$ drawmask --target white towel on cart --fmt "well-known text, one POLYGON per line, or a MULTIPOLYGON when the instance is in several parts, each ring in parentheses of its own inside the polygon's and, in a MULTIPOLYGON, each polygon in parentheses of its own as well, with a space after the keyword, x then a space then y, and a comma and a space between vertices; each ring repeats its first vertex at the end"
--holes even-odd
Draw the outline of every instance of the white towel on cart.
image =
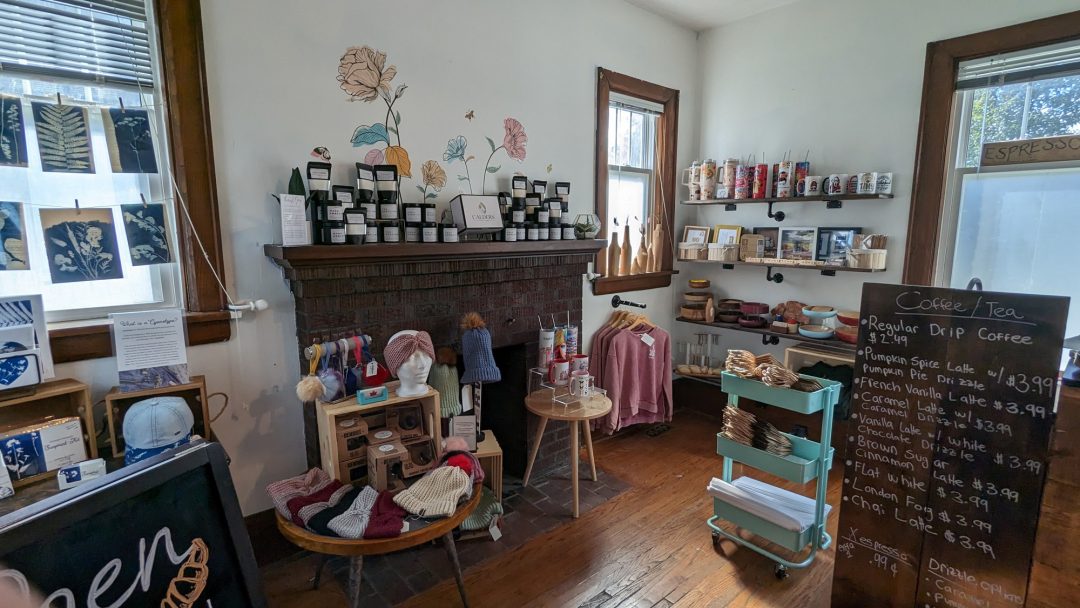
MULTIPOLYGON (((740 477, 731 483, 715 478, 711 480, 707 490, 709 494, 718 499, 757 516, 785 529, 796 532, 802 532, 814 524, 815 510, 815 500, 748 477, 740 477)), ((826 504, 823 516, 827 517, 831 507, 826 504)))

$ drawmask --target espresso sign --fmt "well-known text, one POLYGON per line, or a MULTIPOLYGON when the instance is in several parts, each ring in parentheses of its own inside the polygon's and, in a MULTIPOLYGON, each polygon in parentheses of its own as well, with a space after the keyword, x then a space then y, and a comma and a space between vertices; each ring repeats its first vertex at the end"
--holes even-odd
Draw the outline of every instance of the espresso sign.
POLYGON ((1068 298, 867 283, 863 293, 853 392, 853 414, 846 444, 845 471, 832 600, 836 607, 985 608, 1023 606, 1046 467, 1068 298))
POLYGON ((1061 136, 1057 137, 987 143, 983 145, 980 166, 993 166, 1075 160, 1080 160, 1080 136, 1061 136))

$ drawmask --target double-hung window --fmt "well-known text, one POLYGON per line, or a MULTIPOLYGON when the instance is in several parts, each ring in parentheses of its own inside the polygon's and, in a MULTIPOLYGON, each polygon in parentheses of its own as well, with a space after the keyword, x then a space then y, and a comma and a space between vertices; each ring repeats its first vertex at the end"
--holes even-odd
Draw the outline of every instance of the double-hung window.
MULTIPOLYGON (((1070 296, 1074 302, 1080 302, 1080 280, 1072 269, 1076 258, 1075 240, 1080 232, 1080 150, 1067 150, 1071 146, 1080 148, 1080 128, 1080 40, 960 62, 955 86, 951 142, 935 276, 935 284, 963 289, 972 278, 978 278, 986 290, 1070 296), (1038 156, 1002 154, 999 142, 1056 148, 1038 156)), ((1071 307, 1066 335, 1080 334, 1080 305, 1071 307)))
POLYGON ((656 128, 657 118, 662 115, 662 106, 644 100, 612 93, 608 114, 608 206, 606 222, 608 232, 623 233, 622 227, 629 224, 632 238, 636 238, 647 224, 653 207, 653 188, 655 184, 656 128))

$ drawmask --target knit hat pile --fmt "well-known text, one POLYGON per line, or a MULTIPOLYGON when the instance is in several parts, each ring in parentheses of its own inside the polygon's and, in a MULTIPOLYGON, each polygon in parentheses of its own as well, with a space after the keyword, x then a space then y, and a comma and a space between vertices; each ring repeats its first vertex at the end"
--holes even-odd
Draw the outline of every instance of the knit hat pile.
POLYGON ((491 335, 485 326, 485 322, 478 313, 470 312, 463 317, 461 325, 463 330, 462 341, 462 347, 465 364, 465 371, 461 378, 461 383, 470 384, 478 382, 485 383, 492 383, 501 381, 501 373, 495 363, 492 350, 491 335))
POLYGON ((349 539, 358 539, 362 538, 370 520, 372 510, 378 496, 378 492, 370 486, 366 486, 356 497, 348 509, 329 521, 328 528, 337 535, 349 539))
POLYGON ((307 523, 307 529, 317 534, 325 536, 334 536, 337 534, 329 528, 329 524, 332 520, 348 510, 361 492, 361 488, 357 487, 348 486, 348 490, 337 504, 329 507, 311 516, 307 523))
POLYGON ((394 493, 387 491, 381 491, 376 499, 367 525, 363 533, 364 539, 391 538, 400 535, 406 511, 396 504, 394 493))
POLYGON ((462 523, 459 527, 464 531, 472 531, 488 529, 494 520, 504 513, 503 507, 489 488, 483 486, 481 498, 477 507, 462 523))
POLYGON ((429 374, 428 383, 440 394, 441 417, 448 418, 461 414, 460 391, 460 385, 456 363, 456 353, 451 349, 444 347, 438 350, 436 358, 437 362, 432 368, 429 374))
POLYGON ((468 451, 458 450, 452 450, 444 453, 440 458, 440 462, 438 466, 443 467, 451 466, 459 468, 469 475, 472 484, 484 483, 485 478, 485 473, 477 457, 472 453, 468 451))
POLYGON ((288 502, 295 498, 311 495, 326 487, 331 481, 329 474, 318 468, 314 468, 302 475, 269 484, 266 489, 278 513, 284 518, 291 519, 292 515, 287 506, 288 502))
POLYGON ((394 501, 410 513, 422 517, 430 518, 447 517, 454 513, 461 498, 471 491, 472 484, 471 477, 458 467, 447 466, 434 469, 425 475, 411 486, 394 496, 394 501))
POLYGON ((296 497, 288 501, 286 506, 289 511, 291 521, 298 526, 306 527, 308 521, 312 516, 328 507, 336 505, 350 488, 337 480, 332 480, 329 484, 311 495, 296 497))
POLYGON ((403 333, 389 342, 383 352, 384 357, 390 370, 396 375, 402 364, 417 351, 427 354, 433 361, 435 357, 434 348, 429 334, 425 331, 419 331, 415 334, 403 333))

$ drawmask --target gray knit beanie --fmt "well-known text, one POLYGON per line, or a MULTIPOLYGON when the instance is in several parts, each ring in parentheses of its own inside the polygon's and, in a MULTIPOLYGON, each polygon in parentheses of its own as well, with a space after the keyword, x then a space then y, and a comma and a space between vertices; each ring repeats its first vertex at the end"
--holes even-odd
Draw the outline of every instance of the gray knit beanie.
POLYGON ((429 374, 428 383, 440 394, 441 417, 448 418, 461 414, 460 391, 460 384, 456 367, 440 363, 433 366, 429 374))
POLYGON ((501 503, 499 503, 494 494, 490 489, 485 486, 482 489, 482 496, 478 505, 474 511, 463 521, 460 527, 463 531, 469 531, 484 530, 489 528, 494 520, 504 513, 501 503))
POLYGON ((460 498, 468 494, 471 489, 471 477, 458 467, 440 467, 429 472, 411 486, 394 496, 394 502, 412 514, 427 518, 448 517, 454 513, 460 498))
POLYGON ((340 515, 330 520, 328 528, 343 538, 354 539, 362 538, 370 518, 372 508, 379 493, 370 486, 366 486, 355 499, 349 509, 340 515))

